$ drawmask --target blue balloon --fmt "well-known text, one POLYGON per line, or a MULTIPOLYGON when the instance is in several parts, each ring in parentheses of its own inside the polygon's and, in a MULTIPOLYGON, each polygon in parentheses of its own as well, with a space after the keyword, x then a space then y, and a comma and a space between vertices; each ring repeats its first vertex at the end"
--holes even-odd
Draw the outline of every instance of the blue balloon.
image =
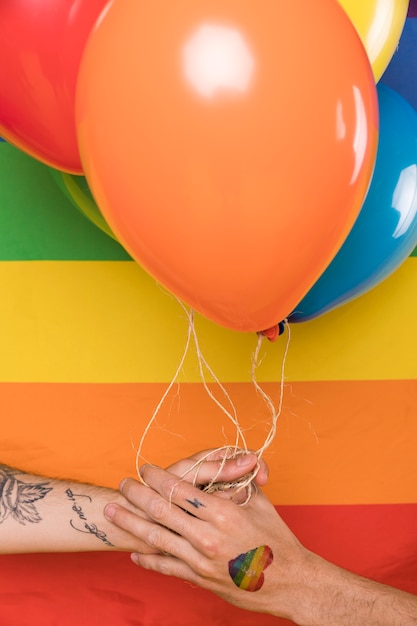
MULTIPOLYGON (((417 110, 417 82, 415 78, 417 66, 417 18, 406 18, 406 20, 399 44, 385 72, 379 81, 394 90, 403 97, 417 110)), ((414 8, 414 15, 416 8, 414 8)))
POLYGON ((385 279, 404 262, 417 244, 417 111, 401 96, 391 89, 380 83, 377 87, 380 113, 380 137, 374 173, 368 193, 359 215, 349 235, 331 263, 311 289, 290 315, 289 322, 301 322, 315 318, 361 295, 385 279))

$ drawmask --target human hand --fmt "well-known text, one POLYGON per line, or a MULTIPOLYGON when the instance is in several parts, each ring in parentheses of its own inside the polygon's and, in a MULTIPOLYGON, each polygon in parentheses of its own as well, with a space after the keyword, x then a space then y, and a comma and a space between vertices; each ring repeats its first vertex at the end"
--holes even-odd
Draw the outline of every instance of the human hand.
MULTIPOLYGON (((260 486, 266 484, 268 477, 268 467, 263 460, 259 460, 254 452, 243 452, 233 456, 234 448, 226 447, 222 449, 210 449, 198 452, 169 466, 166 470, 184 480, 201 488, 211 482, 215 478, 219 481, 228 483, 236 481, 245 476, 255 473, 254 483, 260 486)), ((134 536, 128 544, 132 550, 145 554, 156 554, 160 553, 156 548, 151 546, 142 540, 140 536, 134 536)), ((145 510, 136 507, 134 503, 125 499, 121 502, 118 500, 118 504, 125 507, 138 517, 151 521, 145 510)), ((231 497, 236 494, 236 490, 231 489, 226 492, 222 491, 215 492, 217 496, 231 497)), ((106 506, 105 514, 108 518, 108 510, 106 506)), ((245 492, 240 497, 242 498, 245 492)))
POLYGON ((294 600, 294 591, 300 583, 300 575, 305 576, 304 561, 308 560, 308 553, 280 518, 272 505, 260 490, 254 494, 248 504, 241 507, 230 501, 206 493, 168 472, 156 467, 148 465, 142 468, 141 473, 146 486, 129 478, 121 484, 121 490, 124 496, 143 516, 138 516, 119 506, 111 505, 106 508, 106 514, 113 523, 137 537, 157 553, 145 554, 140 551, 133 553, 132 560, 144 568, 179 577, 213 592, 239 607, 255 611, 268 612, 291 618, 294 600))
POLYGON ((268 613, 291 620, 300 626, 350 626, 354 624, 367 624, 371 626, 400 626, 417 624, 417 596, 364 578, 334 565, 303 547, 277 513, 274 507, 259 489, 244 507, 204 492, 163 469, 147 465, 140 469, 147 486, 129 478, 122 482, 121 491, 126 502, 133 506, 136 513, 112 502, 106 509, 106 516, 118 527, 145 546, 145 550, 135 548, 131 559, 137 564, 147 569, 178 577, 208 590, 243 609, 268 613))

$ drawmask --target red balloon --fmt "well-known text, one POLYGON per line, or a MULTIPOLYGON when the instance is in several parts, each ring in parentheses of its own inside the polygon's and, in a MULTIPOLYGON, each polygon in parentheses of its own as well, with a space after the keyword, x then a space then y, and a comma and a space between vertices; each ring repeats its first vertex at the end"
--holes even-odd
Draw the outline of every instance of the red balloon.
POLYGON ((81 56, 88 37, 95 23, 108 0, 3 0, 0 4, 0 135, 30 155, 56 168, 73 173, 81 173, 82 169, 77 142, 74 115, 75 88, 81 56))

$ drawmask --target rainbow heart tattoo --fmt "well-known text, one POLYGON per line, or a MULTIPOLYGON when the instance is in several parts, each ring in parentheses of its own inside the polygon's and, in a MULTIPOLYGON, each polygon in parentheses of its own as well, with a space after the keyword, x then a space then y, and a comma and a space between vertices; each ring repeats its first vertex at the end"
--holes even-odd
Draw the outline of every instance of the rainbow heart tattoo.
POLYGON ((264 570, 273 562, 273 554, 270 546, 261 546, 240 555, 229 561, 229 573, 233 581, 240 589, 253 592, 258 590, 263 586, 264 580, 264 570))

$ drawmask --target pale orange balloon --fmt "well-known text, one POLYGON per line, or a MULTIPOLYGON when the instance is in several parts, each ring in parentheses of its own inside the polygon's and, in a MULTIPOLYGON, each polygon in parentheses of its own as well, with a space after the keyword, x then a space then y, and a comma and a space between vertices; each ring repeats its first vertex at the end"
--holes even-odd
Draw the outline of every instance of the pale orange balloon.
POLYGON ((189 0, 141 2, 134 0, 114 0, 89 39, 82 61, 77 90, 76 115, 80 150, 85 174, 106 221, 134 258, 170 291, 205 316, 222 325, 240 331, 262 331, 285 319, 331 261, 348 233, 362 205, 374 167, 378 132, 378 115, 375 85, 367 55, 351 22, 337 2, 325 0, 291 2, 239 0, 189 0))

